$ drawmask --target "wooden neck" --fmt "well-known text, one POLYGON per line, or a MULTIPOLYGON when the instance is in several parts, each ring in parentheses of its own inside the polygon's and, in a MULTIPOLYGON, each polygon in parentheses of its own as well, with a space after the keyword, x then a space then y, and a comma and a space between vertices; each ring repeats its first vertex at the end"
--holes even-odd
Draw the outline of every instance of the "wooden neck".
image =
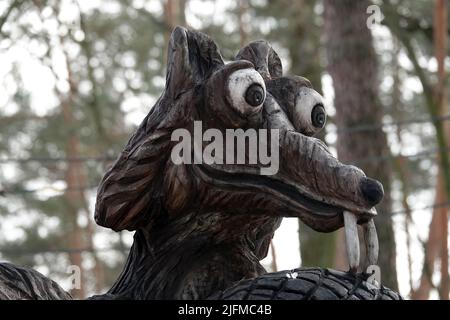
POLYGON ((165 243, 160 242, 154 245, 149 233, 144 230, 139 230, 135 232, 134 241, 125 266, 121 274, 107 295, 118 298, 135 299, 201 299, 206 298, 216 291, 225 289, 235 282, 245 278, 251 278, 265 273, 264 268, 260 265, 259 260, 244 239, 227 243, 214 243, 211 238, 204 234, 188 237, 182 241, 169 241, 165 243))

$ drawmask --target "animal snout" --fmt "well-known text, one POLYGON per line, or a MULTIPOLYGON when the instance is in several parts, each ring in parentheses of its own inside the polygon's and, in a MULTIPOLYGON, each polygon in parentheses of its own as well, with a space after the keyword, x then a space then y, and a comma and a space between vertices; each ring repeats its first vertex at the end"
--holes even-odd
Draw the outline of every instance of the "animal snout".
POLYGON ((379 203, 383 198, 384 194, 384 190, 382 185, 379 181, 369 178, 365 177, 361 179, 360 183, 360 187, 361 193, 368 205, 372 207, 379 203))

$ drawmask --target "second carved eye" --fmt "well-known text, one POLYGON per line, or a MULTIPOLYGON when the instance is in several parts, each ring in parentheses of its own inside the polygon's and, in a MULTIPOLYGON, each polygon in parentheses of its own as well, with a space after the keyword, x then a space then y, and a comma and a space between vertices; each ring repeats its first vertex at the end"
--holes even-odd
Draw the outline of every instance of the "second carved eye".
POLYGON ((308 87, 304 87, 299 90, 296 100, 293 112, 293 123, 295 128, 300 132, 307 135, 313 135, 322 129, 325 125, 327 116, 323 103, 322 96, 314 90, 308 87))
POLYGON ((233 108, 234 108, 242 114, 247 115, 255 113, 260 111, 265 100, 266 96, 266 89, 264 80, 256 70, 252 69, 241 69, 234 72, 229 76, 227 89, 229 101, 233 108))

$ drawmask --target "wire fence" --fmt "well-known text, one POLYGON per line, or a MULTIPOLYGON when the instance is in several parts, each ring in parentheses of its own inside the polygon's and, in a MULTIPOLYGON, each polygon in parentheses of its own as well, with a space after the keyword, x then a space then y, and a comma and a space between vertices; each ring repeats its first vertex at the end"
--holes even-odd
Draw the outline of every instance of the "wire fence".
POLYGON ((116 157, 110 156, 81 156, 77 157, 39 157, 17 158, 0 158, 0 163, 18 163, 23 164, 21 163, 36 162, 42 163, 55 162, 103 162, 112 161, 116 159, 116 157))
MULTIPOLYGON (((336 127, 328 128, 327 133, 331 132, 342 133, 352 133, 374 131, 386 128, 403 126, 413 124, 441 122, 450 120, 450 114, 440 117, 432 118, 412 119, 403 121, 387 122, 381 124, 353 126, 349 127, 336 127)), ((97 156, 59 157, 54 157, 0 158, 0 163, 15 163, 22 164, 32 162, 46 163, 63 162, 84 162, 103 163, 116 160, 117 157, 108 155, 104 156, 101 155, 97 156)), ((84 252, 103 252, 114 251, 128 253, 128 249, 118 248, 58 248, 54 249, 29 250, 27 249, 21 250, 13 249, 15 250, 1 249, 0 253, 8 254, 21 255, 54 254, 84 252)), ((407 159, 437 157, 439 152, 450 152, 450 147, 445 149, 435 148, 425 149, 414 154, 402 155, 396 155, 392 154, 377 156, 371 156, 358 159, 353 159, 354 164, 359 164, 367 162, 376 162, 391 161, 397 157, 401 157, 407 159)), ((92 190, 97 188, 97 185, 83 185, 63 188, 56 188, 52 186, 46 186, 33 189, 2 189, 0 185, 0 197, 9 194, 19 194, 34 193, 48 190, 56 192, 79 191, 92 190)), ((401 214, 450 206, 450 201, 445 202, 436 203, 425 206, 394 211, 385 214, 394 216, 401 214)))
POLYGON ((106 248, 70 248, 38 249, 10 249, 4 248, 0 249, 0 254, 15 255, 19 255, 24 256, 28 255, 49 254, 62 254, 64 253, 69 254, 85 252, 91 253, 110 252, 120 252, 124 254, 128 253, 129 249, 123 248, 113 248, 115 247, 106 248))
MULTIPOLYGON (((105 162, 112 161, 116 160, 116 157, 102 156, 93 156, 89 157, 85 156, 86 157, 73 157, 69 158, 61 157, 57 157, 53 158, 49 157, 40 157, 18 158, 0 158, 0 163, 17 163, 38 162, 42 163, 53 162, 105 162)), ((418 158, 431 156, 432 157, 436 156, 437 153, 442 151, 446 152, 450 152, 450 147, 445 149, 437 148, 433 148, 425 149, 416 153, 407 155, 398 154, 400 155, 391 154, 378 156, 372 156, 354 159, 352 160, 356 163, 363 162, 380 162, 393 159, 397 157, 408 158, 418 158)))
MULTIPOLYGON (((386 122, 379 124, 371 124, 342 127, 327 127, 327 133, 334 132, 339 132, 337 133, 346 132, 344 133, 352 132, 350 133, 369 131, 376 131, 384 128, 395 127, 399 127, 412 124, 427 123, 450 121, 450 113, 439 117, 432 117, 420 118, 398 121, 386 122)), ((0 158, 0 163, 5 163, 14 162, 18 163, 35 162, 43 162, 41 163, 50 162, 103 162, 115 160, 117 157, 110 155, 100 155, 96 156, 89 156, 67 157, 39 157, 17 158, 0 158)), ((373 158, 377 160, 377 157, 373 158)))
POLYGON ((386 122, 378 124, 363 125, 346 127, 329 128, 327 132, 350 133, 362 132, 367 131, 374 131, 386 128, 395 127, 402 127, 406 125, 424 123, 431 123, 442 122, 450 120, 450 113, 442 116, 436 117, 428 117, 405 120, 399 121, 386 122))
MULTIPOLYGON (((407 155, 395 155, 391 154, 378 156, 372 156, 356 159, 347 164, 360 165, 365 163, 374 162, 392 161, 398 157, 405 159, 430 158, 435 158, 441 152, 450 152, 450 147, 445 149, 435 148, 426 149, 416 153, 407 155)), ((9 163, 7 162, 21 163, 33 161, 42 162, 58 162, 56 161, 69 162, 73 161, 75 162, 98 161, 112 161, 116 159, 115 157, 97 156, 99 157, 86 157, 64 158, 49 158, 45 157, 29 158, 22 159, 18 158, 6 158, 0 159, 0 163, 9 163)), ((74 186, 63 188, 56 188, 50 185, 34 189, 2 189, 0 185, 0 196, 4 196, 7 194, 24 194, 37 192, 46 190, 58 192, 87 190, 97 188, 97 184, 93 185, 74 186)))
MULTIPOLYGON (((85 252, 93 253, 108 252, 119 252, 124 254, 128 254, 129 249, 125 248, 116 248, 112 247, 108 248, 102 247, 104 248, 63 248, 41 249, 0 249, 0 254, 27 256, 28 255, 32 256, 42 254, 67 254, 85 252)), ((386 214, 393 215, 404 214, 410 212, 420 211, 430 209, 441 208, 450 206, 450 201, 445 201, 447 202, 436 203, 429 205, 420 207, 412 208, 409 210, 401 210, 393 211, 386 214)))

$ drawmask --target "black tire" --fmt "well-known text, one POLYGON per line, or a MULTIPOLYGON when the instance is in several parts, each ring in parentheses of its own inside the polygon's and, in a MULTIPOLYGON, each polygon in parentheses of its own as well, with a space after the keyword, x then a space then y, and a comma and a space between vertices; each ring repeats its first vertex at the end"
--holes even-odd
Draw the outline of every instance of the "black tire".
POLYGON ((248 279, 240 281, 226 290, 217 293, 210 297, 210 299, 217 300, 402 300, 402 297, 397 293, 383 286, 378 288, 371 284, 366 282, 368 275, 364 274, 354 274, 330 269, 316 268, 299 268, 299 269, 269 273, 253 279, 248 279))

